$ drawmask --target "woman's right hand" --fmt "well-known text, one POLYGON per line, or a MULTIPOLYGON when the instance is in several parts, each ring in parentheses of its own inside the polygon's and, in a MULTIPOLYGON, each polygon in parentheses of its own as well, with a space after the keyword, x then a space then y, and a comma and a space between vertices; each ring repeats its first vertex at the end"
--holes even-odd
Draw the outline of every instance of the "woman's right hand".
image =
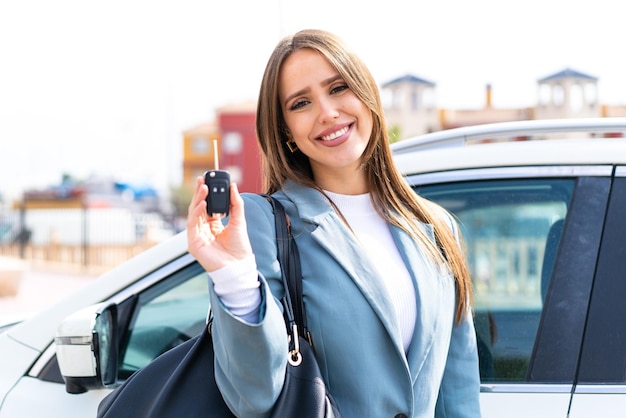
POLYGON ((247 231, 244 209, 244 203, 235 183, 230 185, 230 215, 228 223, 225 227, 220 219, 208 216, 206 209, 206 198, 209 192, 202 176, 196 179, 196 187, 188 209, 187 226, 188 250, 208 272, 214 271, 252 255, 252 250, 247 231))

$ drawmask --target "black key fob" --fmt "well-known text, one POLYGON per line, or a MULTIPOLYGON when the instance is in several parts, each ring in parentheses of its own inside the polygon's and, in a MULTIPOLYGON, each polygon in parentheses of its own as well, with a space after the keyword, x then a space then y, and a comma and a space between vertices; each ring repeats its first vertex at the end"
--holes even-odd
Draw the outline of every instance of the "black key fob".
POLYGON ((223 217, 228 216, 230 204, 230 176, 228 172, 223 170, 209 170, 204 173, 204 179, 209 191, 206 199, 207 205, 207 213, 213 217, 223 217))

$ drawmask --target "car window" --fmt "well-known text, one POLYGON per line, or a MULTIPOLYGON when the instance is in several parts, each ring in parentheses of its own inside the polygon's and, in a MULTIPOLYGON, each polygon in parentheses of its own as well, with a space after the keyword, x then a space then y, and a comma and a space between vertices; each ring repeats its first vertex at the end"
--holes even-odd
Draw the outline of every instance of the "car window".
POLYGON ((126 378, 133 372, 146 365, 159 355, 198 334, 205 324, 209 305, 208 286, 207 275, 196 262, 189 266, 162 280, 156 285, 142 292, 138 296, 134 316, 127 334, 126 342, 122 344, 119 371, 120 378, 126 378))
POLYGON ((464 239, 474 290, 475 324, 479 350, 481 381, 524 382, 526 378, 545 299, 547 295, 553 266, 563 226, 574 186, 574 179, 528 179, 521 180, 477 181, 423 186, 416 189, 419 194, 440 204, 453 213, 458 220, 464 239))

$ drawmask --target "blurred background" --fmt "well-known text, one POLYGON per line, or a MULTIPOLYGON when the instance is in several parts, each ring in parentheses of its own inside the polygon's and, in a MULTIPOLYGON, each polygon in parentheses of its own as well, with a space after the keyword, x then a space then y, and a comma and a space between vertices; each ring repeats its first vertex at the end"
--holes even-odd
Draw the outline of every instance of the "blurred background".
POLYGON ((433 2, 397 0, 370 3, 353 0, 321 0, 308 4, 283 0, 179 1, 113 0, 106 3, 69 0, 0 0, 0 315, 39 308, 117 264, 180 231, 194 177, 213 166, 213 139, 218 141, 222 168, 229 169, 243 191, 259 192, 258 155, 254 133, 254 106, 265 63, 275 44, 285 35, 304 28, 328 29, 345 39, 364 60, 379 83, 393 140, 432 131, 480 123, 551 117, 626 116, 626 65, 618 48, 623 22, 617 3, 607 0, 532 0, 514 3, 491 0, 433 2))

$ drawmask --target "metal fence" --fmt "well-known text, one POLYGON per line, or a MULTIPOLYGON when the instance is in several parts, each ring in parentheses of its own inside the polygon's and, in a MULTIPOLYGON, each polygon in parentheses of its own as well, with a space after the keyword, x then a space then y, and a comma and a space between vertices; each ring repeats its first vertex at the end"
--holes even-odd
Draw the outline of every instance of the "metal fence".
POLYGON ((152 246, 173 234, 173 229, 166 223, 161 215, 154 213, 135 212, 127 208, 99 208, 71 207, 58 209, 42 208, 34 208, 4 209, 0 210, 0 255, 19 258, 35 263, 56 263, 95 270, 106 270, 123 262, 152 246))

